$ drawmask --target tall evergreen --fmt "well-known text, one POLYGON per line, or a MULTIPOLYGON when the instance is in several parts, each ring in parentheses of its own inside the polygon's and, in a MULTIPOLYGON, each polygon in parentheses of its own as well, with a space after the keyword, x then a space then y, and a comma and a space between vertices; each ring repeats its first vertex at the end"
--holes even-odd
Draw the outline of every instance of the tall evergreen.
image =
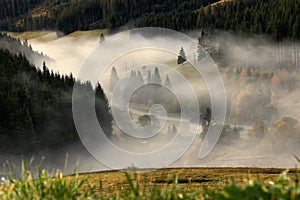
POLYGON ((154 72, 153 81, 154 83, 161 84, 161 77, 159 71, 157 67, 156 66, 154 72))
POLYGON ((111 71, 111 73, 109 85, 109 89, 112 93, 115 86, 119 79, 117 72, 114 66, 111 71))
POLYGON ((108 100, 100 84, 98 83, 95 90, 95 96, 96 100, 95 104, 96 110, 96 114, 101 127, 108 138, 109 137, 112 135, 112 121, 113 119, 111 114, 109 105, 108 100))
POLYGON ((182 46, 181 49, 180 49, 177 61, 178 66, 180 64, 184 64, 182 63, 186 62, 186 57, 185 52, 182 46))
POLYGON ((171 82, 168 75, 166 75, 166 79, 165 80, 164 85, 170 88, 171 88, 171 82))

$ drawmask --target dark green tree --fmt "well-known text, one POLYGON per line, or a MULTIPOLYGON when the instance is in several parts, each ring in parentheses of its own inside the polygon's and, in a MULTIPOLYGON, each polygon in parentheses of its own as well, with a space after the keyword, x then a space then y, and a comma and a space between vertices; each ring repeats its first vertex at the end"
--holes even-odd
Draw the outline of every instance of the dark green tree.
POLYGON ((154 75, 153 78, 153 82, 159 84, 161 84, 161 77, 159 72, 158 67, 155 67, 154 75))
POLYGON ((111 71, 111 73, 109 85, 109 90, 112 92, 115 86, 119 79, 118 74, 117 76, 117 72, 114 66, 111 71))
POLYGON ((178 66, 180 64, 184 64, 182 63, 186 62, 186 57, 185 52, 183 48, 184 47, 181 47, 178 57, 177 62, 178 66))

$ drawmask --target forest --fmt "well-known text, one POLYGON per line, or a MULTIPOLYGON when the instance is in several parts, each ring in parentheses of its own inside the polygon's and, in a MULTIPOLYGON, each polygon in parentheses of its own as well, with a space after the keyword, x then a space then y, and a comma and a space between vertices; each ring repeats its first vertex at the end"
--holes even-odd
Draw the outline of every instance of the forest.
POLYGON ((266 34, 271 36, 274 40, 279 41, 285 38, 291 38, 296 40, 300 40, 300 2, 292 0, 242 0, 237 0, 215 5, 216 6, 207 6, 205 9, 201 8, 193 12, 186 10, 182 11, 178 10, 173 10, 169 12, 158 13, 152 12, 147 14, 136 20, 136 27, 151 26, 159 26, 177 30, 192 30, 196 28, 200 28, 218 29, 249 34, 266 34))
POLYGON ((199 29, 219 29, 244 33, 249 34, 267 34, 277 41, 287 38, 298 40, 300 39, 300 1, 290 0, 237 0, 211 6, 216 0, 189 1, 185 0, 153 0, 149 1, 143 0, 88 0, 84 1, 76 0, 52 1, 38 0, 0 0, 0 30, 20 31, 44 29, 50 29, 60 31, 67 34, 77 30, 87 30, 99 28, 105 28, 112 31, 117 29, 124 25, 135 27, 147 27, 151 26, 168 28, 181 31, 199 29))
POLYGON ((49 63, 56 62, 48 56, 46 55, 42 52, 38 52, 33 50, 31 45, 29 44, 27 40, 24 40, 23 42, 19 39, 13 38, 6 34, 0 33, 0 44, 2 49, 9 49, 10 52, 16 54, 23 54, 27 58, 30 63, 40 66, 43 62, 44 61, 48 63, 49 63))
POLYGON ((38 150, 51 148, 72 143, 79 142, 73 119, 72 110, 72 92, 74 84, 79 84, 83 90, 83 96, 78 98, 85 98, 85 95, 96 95, 96 112, 100 123, 108 137, 112 132, 111 125, 112 118, 109 109, 106 97, 100 85, 93 86, 88 82, 83 83, 75 79, 72 74, 68 75, 61 75, 48 69, 44 61, 42 69, 37 68, 29 62, 23 54, 13 54, 3 48, 0 52, 0 105, 0 132, 1 136, 0 147, 0 152, 24 154, 38 150))
POLYGON ((67 34, 76 30, 87 30, 97 28, 115 29, 145 14, 153 11, 159 13, 179 9, 192 11, 196 8, 216 2, 217 0, 191 1, 179 0, 173 1, 169 0, 165 1, 150 0, 152 1, 140 0, 139 1, 133 0, 120 0, 116 1, 104 0, 94 0, 80 1, 76 0, 52 1, 39 1, 1 0, 0 19, 1 19, 0 30, 6 30, 19 31, 43 29, 55 29, 67 34))

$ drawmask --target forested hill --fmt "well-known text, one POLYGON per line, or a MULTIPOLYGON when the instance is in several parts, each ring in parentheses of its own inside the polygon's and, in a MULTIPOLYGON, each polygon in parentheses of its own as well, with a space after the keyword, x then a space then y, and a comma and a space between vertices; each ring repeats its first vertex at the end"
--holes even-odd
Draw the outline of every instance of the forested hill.
POLYGON ((146 14, 136 20, 136 27, 151 26, 157 26, 180 30, 203 28, 219 29, 238 32, 254 34, 266 34, 272 36, 273 39, 279 41, 285 38, 300 40, 300 1, 294 0, 234 0, 210 6, 200 9, 195 12, 172 10, 168 12, 163 12, 159 13, 153 12, 146 14))
POLYGON ((147 13, 155 12, 156 14, 172 11, 184 11, 191 12, 201 7, 219 1, 217 0, 50 0, 0 0, 0 30, 7 30, 18 31, 42 29, 57 29, 65 33, 69 33, 78 30, 84 30, 98 28, 104 28, 113 29, 123 25, 130 21, 135 19, 147 13))
POLYGON ((54 62, 54 60, 49 57, 48 56, 38 52, 34 51, 33 50, 30 44, 29 45, 26 39, 24 42, 22 42, 18 39, 13 38, 6 34, 0 33, 0 48, 4 49, 8 49, 11 52, 17 54, 22 54, 26 56, 26 57, 30 62, 31 63, 36 65, 40 67, 44 60, 45 61, 48 63, 50 62, 54 62))
POLYGON ((233 0, 218 4, 214 6, 209 5, 219 1, 220 0, 55 0, 51 1, 41 0, 0 0, 0 30, 10 30, 17 31, 49 29, 60 30, 66 34, 78 30, 85 30, 99 28, 115 29, 129 22, 137 27, 146 26, 158 26, 183 31, 198 28, 213 28, 250 33, 271 35, 276 41, 285 38, 295 39, 300 40, 300 1, 294 0, 233 0))
POLYGON ((48 70, 45 63, 42 70, 38 69, 29 63, 25 56, 12 54, 7 50, 0 49, 0 130, 0 152, 11 153, 26 153, 47 148, 60 147, 66 144, 74 143, 79 141, 73 120, 72 111, 72 91, 74 83, 81 84, 83 91, 83 95, 96 93, 96 110, 99 121, 108 136, 111 134, 111 124, 112 118, 109 109, 107 100, 103 91, 99 84, 94 90, 90 83, 81 83, 75 80, 72 75, 66 76, 61 75, 48 70))

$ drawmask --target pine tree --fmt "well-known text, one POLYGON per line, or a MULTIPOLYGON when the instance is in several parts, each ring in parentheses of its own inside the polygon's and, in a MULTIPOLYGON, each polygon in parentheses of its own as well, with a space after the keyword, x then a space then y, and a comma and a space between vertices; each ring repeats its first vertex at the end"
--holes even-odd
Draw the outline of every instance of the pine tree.
POLYGON ((103 33, 101 33, 100 36, 100 42, 98 43, 102 43, 105 42, 105 38, 103 33))
POLYGON ((112 133, 112 116, 110 112, 109 104, 106 96, 100 84, 98 83, 96 87, 95 97, 96 99, 95 105, 96 109, 96 112, 100 125, 102 128, 107 137, 111 137, 112 133))
POLYGON ((155 67, 154 75, 153 78, 153 82, 158 83, 156 84, 161 84, 161 79, 159 71, 157 67, 155 67))
POLYGON ((147 81, 148 83, 152 81, 151 71, 149 70, 148 69, 147 76, 147 81))
POLYGON ((137 83, 138 85, 142 85, 144 82, 142 73, 138 70, 137 75, 137 83))
POLYGON ((115 86, 119 79, 117 72, 114 66, 111 71, 110 81, 109 86, 109 90, 112 92, 115 86))
POLYGON ((183 48, 184 47, 181 47, 178 57, 177 64, 180 65, 178 64, 182 64, 186 61, 186 57, 185 52, 183 48))
POLYGON ((164 85, 169 88, 171 88, 171 82, 168 75, 167 75, 165 80, 164 85))

